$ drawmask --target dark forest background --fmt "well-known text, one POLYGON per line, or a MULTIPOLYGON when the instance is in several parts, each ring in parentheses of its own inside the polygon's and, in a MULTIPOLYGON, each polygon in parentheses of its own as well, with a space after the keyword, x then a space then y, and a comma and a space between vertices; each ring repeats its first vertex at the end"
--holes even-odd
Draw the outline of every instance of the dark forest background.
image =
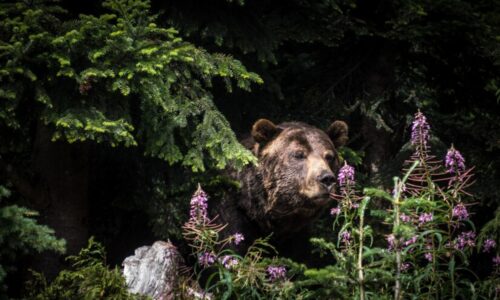
POLYGON ((225 184, 216 174, 228 164, 242 165, 254 160, 235 140, 244 137, 258 118, 267 118, 277 123, 296 119, 325 129, 332 120, 344 120, 350 125, 350 139, 341 154, 358 169, 362 185, 390 187, 393 176, 398 175, 401 164, 410 152, 408 145, 410 124, 417 109, 426 115, 432 127, 431 147, 442 157, 451 143, 464 154, 468 166, 474 165, 477 181, 472 190, 477 202, 472 217, 479 229, 497 213, 500 182, 500 2, 495 0, 425 0, 421 1, 387 0, 364 1, 348 0, 230 1, 154 0, 149 10, 146 1, 88 1, 77 3, 73 1, 4 1, 0 7, 0 218, 1 277, 12 292, 20 289, 19 279, 31 267, 53 276, 66 262, 51 250, 33 257, 30 247, 62 249, 61 243, 43 233, 32 233, 25 242, 15 238, 28 228, 38 228, 26 219, 38 211, 37 222, 55 230, 55 236, 66 240, 66 254, 74 254, 93 236, 106 247, 109 265, 118 264, 136 248, 159 239, 181 240, 181 225, 187 220, 189 198, 199 181, 213 194, 225 184), (111 11, 132 18, 119 21, 105 18, 111 11))

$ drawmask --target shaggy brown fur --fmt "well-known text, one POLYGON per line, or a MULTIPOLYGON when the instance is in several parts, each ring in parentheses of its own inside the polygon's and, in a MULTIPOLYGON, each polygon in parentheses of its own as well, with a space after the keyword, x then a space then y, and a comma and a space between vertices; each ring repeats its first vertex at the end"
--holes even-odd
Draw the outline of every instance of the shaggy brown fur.
POLYGON ((218 214, 220 218, 219 222, 228 223, 228 233, 240 232, 246 235, 246 247, 252 242, 253 238, 266 236, 273 232, 276 241, 285 240, 302 232, 330 203, 329 193, 334 186, 335 176, 339 168, 339 162, 336 149, 347 141, 348 127, 343 121, 334 121, 326 132, 304 123, 292 122, 275 125, 270 120, 261 119, 256 122, 252 129, 252 137, 243 142, 259 159, 258 164, 248 166, 239 172, 232 171, 230 175, 241 183, 241 188, 238 194, 227 197, 214 206, 213 214, 218 214))

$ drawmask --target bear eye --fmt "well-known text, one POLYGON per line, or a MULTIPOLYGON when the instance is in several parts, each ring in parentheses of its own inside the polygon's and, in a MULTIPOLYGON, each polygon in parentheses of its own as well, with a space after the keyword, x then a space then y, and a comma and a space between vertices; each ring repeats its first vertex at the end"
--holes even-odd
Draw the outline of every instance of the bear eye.
POLYGON ((326 153, 328 154, 325 154, 325 158, 329 163, 333 163, 335 159, 334 155, 330 153, 326 153))
POLYGON ((306 158, 305 152, 303 151, 296 151, 292 153, 293 158, 298 159, 300 159, 301 160, 306 158))

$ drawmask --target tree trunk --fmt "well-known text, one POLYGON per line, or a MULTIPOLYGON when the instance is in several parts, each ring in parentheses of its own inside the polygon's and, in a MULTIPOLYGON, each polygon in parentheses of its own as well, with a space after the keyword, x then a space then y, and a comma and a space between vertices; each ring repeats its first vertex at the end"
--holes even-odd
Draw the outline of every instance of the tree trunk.
POLYGON ((381 169, 388 160, 391 155, 391 144, 390 135, 386 130, 377 128, 375 122, 367 117, 364 117, 362 123, 362 130, 363 138, 368 145, 365 151, 366 155, 364 161, 364 163, 368 171, 370 180, 373 184, 380 185, 382 180, 381 169))
MULTIPOLYGON (((364 163, 368 170, 371 182, 377 185, 381 184, 381 168, 388 160, 391 155, 391 137, 392 133, 386 129, 377 127, 376 121, 367 116, 363 116, 362 123, 362 133, 363 139, 367 144, 365 151, 366 155, 364 163)), ((384 98, 393 96, 386 94, 394 81, 394 71, 395 59, 394 50, 388 45, 381 45, 376 56, 373 59, 373 63, 368 69, 365 86, 369 99, 365 103, 374 103, 376 99, 384 98)))
MULTIPOLYGON (((40 213, 42 222, 54 229, 57 237, 65 239, 67 244, 67 250, 66 255, 76 254, 85 245, 88 238, 88 203, 87 199, 89 166, 89 145, 84 143, 69 144, 63 141, 57 142, 51 142, 51 130, 39 123, 35 142, 34 157, 34 169, 38 180, 35 186, 37 199, 34 199, 35 207, 40 213)), ((63 261, 60 256, 52 253, 44 253, 39 259, 37 266, 49 277, 54 276, 61 269, 63 261)))

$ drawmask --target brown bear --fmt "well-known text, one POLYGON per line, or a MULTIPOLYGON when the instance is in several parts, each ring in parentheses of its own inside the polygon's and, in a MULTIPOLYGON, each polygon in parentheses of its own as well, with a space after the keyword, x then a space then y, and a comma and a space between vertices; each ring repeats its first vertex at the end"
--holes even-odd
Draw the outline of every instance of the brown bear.
POLYGON ((249 165, 240 171, 232 171, 230 176, 240 182, 240 188, 236 195, 232 194, 219 201, 211 201, 211 214, 220 216, 217 223, 227 224, 226 234, 241 233, 245 236, 245 240, 239 250, 244 251, 256 237, 265 237, 273 232, 273 241, 278 245, 278 249, 289 253, 289 241, 296 242, 296 238, 307 230, 308 225, 323 212, 325 208, 331 205, 329 195, 336 183, 336 175, 339 168, 338 148, 346 143, 348 136, 348 125, 342 121, 335 121, 324 131, 302 122, 289 122, 276 125, 267 119, 260 119, 252 126, 251 137, 242 142, 249 148, 258 159, 257 165, 249 165))

